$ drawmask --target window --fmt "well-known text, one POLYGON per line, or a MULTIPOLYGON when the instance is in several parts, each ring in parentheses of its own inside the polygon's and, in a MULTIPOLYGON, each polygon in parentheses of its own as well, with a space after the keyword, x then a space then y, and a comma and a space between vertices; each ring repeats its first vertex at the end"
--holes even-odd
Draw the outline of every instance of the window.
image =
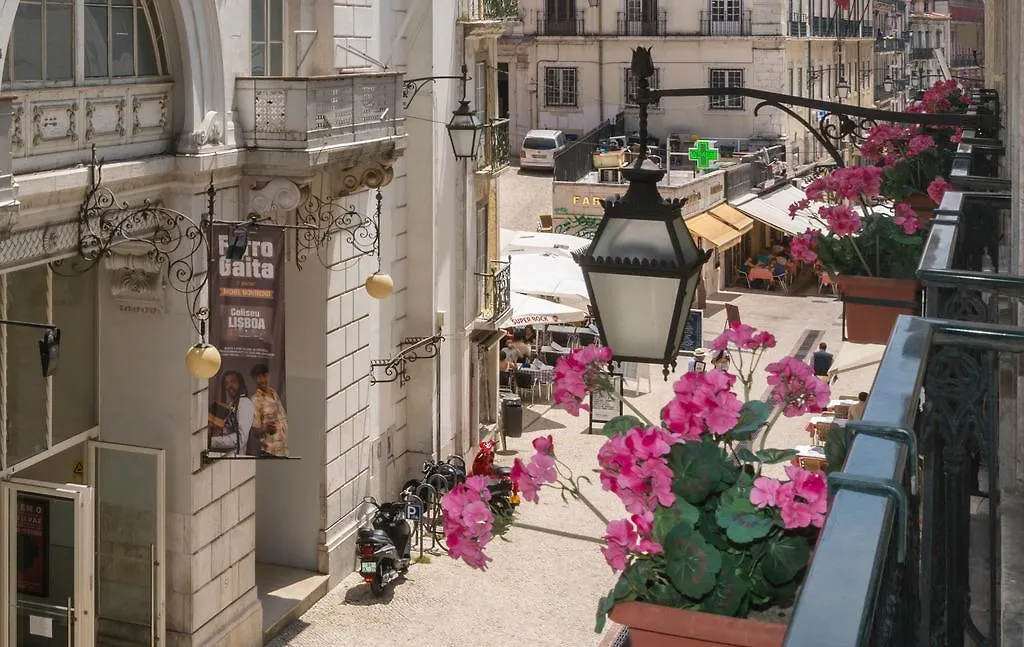
POLYGON ((576 107, 578 103, 578 69, 565 67, 550 67, 545 69, 545 84, 544 88, 545 106, 552 107, 576 107))
POLYGON ((625 6, 626 12, 626 20, 629 22, 639 22, 648 23, 654 20, 657 12, 657 0, 626 0, 625 6))
POLYGON ((166 74, 156 17, 148 0, 22 0, 19 4, 9 45, 6 66, 7 80, 14 84, 44 82, 70 85, 87 80, 160 76, 166 74), (81 15, 80 29, 76 18, 81 15))
POLYGON ((474 82, 475 98, 475 104, 473 108, 482 122, 486 124, 489 120, 489 107, 487 87, 487 70, 486 63, 482 62, 478 62, 475 66, 474 82))
POLYGON ((797 69, 797 75, 796 79, 797 85, 796 96, 804 96, 804 71, 802 67, 797 69))
POLYGON ((478 313, 482 314, 485 309, 489 308, 492 304, 488 302, 494 289, 493 280, 488 274, 490 273, 488 249, 488 207, 485 203, 477 205, 476 214, 476 225, 475 262, 478 290, 478 313))
POLYGON ((790 95, 794 95, 795 88, 794 85, 794 72, 793 68, 788 68, 788 92, 790 95))
MULTIPOLYGON (((637 80, 633 75, 629 68, 624 69, 625 88, 624 93, 626 106, 636 106, 637 80)), ((661 86, 659 84, 660 70, 655 68, 654 74, 650 79, 650 89, 657 89, 661 86)), ((650 104, 657 106, 659 102, 655 101, 650 104)))
POLYGON ((251 0, 251 64, 253 76, 283 76, 283 23, 284 19, 283 0, 251 0))
POLYGON ((712 22, 739 22, 741 13, 741 0, 711 0, 710 10, 712 22))
MULTIPOLYGON (((718 88, 743 87, 743 69, 711 69, 710 74, 710 88, 718 88)), ((744 110, 744 98, 740 96, 723 94, 710 96, 709 108, 713 110, 744 110)))

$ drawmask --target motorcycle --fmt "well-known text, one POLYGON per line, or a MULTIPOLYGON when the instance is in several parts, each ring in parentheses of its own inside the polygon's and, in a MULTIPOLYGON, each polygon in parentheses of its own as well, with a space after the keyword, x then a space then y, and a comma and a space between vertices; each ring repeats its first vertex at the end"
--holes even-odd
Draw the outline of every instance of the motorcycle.
POLYGON ((358 530, 356 545, 356 552, 359 563, 359 572, 365 582, 369 584, 371 592, 377 597, 382 596, 387 588, 399 575, 407 572, 411 562, 412 528, 406 518, 406 501, 378 504, 373 497, 366 497, 362 502, 373 507, 374 511, 370 524, 358 530))
POLYGON ((495 452, 496 442, 492 440, 486 440, 479 443, 479 450, 474 459, 471 476, 486 476, 490 479, 488 486, 492 496, 492 506, 495 512, 511 513, 521 501, 518 488, 511 478, 511 468, 495 464, 495 452))

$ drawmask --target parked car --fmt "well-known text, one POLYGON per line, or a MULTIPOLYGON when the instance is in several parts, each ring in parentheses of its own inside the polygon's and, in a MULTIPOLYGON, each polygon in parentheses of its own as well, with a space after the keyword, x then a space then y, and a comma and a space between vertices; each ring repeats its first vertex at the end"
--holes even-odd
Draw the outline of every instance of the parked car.
POLYGON ((567 143, 564 133, 559 130, 531 130, 526 135, 521 146, 520 163, 520 168, 532 168, 553 169, 555 156, 566 147, 567 143))

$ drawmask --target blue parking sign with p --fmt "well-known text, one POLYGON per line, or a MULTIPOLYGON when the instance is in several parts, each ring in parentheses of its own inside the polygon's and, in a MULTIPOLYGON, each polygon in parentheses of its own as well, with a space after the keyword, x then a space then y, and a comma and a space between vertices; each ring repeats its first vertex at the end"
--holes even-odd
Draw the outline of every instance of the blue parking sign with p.
POLYGON ((413 503, 411 502, 406 504, 406 515, 407 519, 415 521, 421 519, 422 513, 421 506, 417 503, 413 503))

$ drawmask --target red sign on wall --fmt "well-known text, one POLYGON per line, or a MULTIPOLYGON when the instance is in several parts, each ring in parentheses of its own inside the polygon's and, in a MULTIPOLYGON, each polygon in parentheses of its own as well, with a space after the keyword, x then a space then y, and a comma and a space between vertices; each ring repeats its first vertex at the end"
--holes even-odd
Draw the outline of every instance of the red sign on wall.
POLYGON ((17 588, 18 593, 42 597, 48 597, 49 543, 49 501, 45 499, 19 494, 17 498, 17 588))

